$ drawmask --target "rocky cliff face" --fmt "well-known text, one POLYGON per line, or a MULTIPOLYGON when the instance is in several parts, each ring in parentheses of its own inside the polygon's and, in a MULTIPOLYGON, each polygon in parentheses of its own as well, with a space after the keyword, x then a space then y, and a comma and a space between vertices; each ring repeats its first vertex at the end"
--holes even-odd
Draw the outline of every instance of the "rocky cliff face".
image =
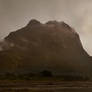
POLYGON ((75 30, 65 23, 64 22, 50 21, 44 24, 43 24, 36 20, 31 20, 26 27, 25 27, 14 32, 12 32, 3 40, 1 48, 3 49, 0 53, 0 71, 7 72, 7 71, 12 72, 20 73, 25 72, 29 72, 31 71, 36 73, 40 72, 44 70, 49 70, 53 72, 55 74, 60 75, 64 73, 73 73, 78 74, 91 75, 91 62, 89 58, 89 56, 83 48, 80 40, 79 36, 75 30))

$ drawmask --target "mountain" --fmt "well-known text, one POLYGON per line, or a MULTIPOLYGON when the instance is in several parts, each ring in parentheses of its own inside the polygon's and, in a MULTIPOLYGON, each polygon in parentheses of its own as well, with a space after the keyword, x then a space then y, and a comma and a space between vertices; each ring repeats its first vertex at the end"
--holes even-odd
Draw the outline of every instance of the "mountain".
POLYGON ((49 70, 50 71, 55 75, 69 74, 82 75, 90 76, 92 75, 91 70, 91 62, 90 57, 85 50, 84 50, 79 37, 78 33, 71 27, 67 24, 63 22, 53 21, 48 21, 47 23, 43 24, 38 21, 34 19, 32 19, 25 27, 16 31, 12 32, 6 37, 5 37, 3 42, 0 43, 1 44, 0 59, 0 72, 5 72, 22 73, 27 72, 38 73, 45 70, 49 70))

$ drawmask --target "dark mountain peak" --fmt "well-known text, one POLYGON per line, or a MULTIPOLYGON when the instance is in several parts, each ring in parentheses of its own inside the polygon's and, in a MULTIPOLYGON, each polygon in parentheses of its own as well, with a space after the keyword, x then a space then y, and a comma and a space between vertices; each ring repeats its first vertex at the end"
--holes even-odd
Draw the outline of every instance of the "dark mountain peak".
POLYGON ((38 20, 34 19, 32 19, 28 24, 27 26, 35 26, 41 24, 38 20))
MULTIPOLYGON (((70 32, 75 34, 78 35, 77 33, 73 28, 63 21, 59 22, 55 20, 53 21, 49 21, 45 24, 48 26, 53 28, 57 28, 57 30, 63 30, 64 32, 69 33, 70 32)), ((70 34, 68 34, 68 35, 69 35, 70 34)))
POLYGON ((72 28, 70 26, 63 21, 59 22, 55 20, 53 21, 49 21, 45 24, 49 25, 53 25, 52 24, 56 26, 62 26, 72 28))

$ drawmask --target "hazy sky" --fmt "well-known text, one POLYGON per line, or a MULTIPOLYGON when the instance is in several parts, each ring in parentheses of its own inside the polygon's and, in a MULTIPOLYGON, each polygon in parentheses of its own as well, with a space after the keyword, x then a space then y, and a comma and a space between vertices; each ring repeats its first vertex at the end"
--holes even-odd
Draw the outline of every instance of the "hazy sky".
POLYGON ((37 19, 44 23, 45 22, 49 20, 53 20, 64 21, 70 25, 79 33, 81 40, 83 44, 83 46, 87 52, 91 55, 92 55, 92 22, 92 0, 0 0, 0 39, 1 39, 9 34, 9 32, 14 31, 24 26, 33 18, 37 19))

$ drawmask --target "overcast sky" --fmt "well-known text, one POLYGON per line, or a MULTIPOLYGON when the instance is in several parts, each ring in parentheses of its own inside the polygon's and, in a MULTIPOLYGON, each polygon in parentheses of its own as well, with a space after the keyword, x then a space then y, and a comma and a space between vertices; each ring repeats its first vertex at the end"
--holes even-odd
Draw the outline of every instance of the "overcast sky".
POLYGON ((87 52, 91 55, 92 55, 92 22, 92 0, 0 0, 0 40, 9 34, 9 32, 14 31, 24 26, 33 18, 37 19, 43 23, 49 20, 53 20, 64 21, 70 25, 79 33, 83 46, 87 52))

